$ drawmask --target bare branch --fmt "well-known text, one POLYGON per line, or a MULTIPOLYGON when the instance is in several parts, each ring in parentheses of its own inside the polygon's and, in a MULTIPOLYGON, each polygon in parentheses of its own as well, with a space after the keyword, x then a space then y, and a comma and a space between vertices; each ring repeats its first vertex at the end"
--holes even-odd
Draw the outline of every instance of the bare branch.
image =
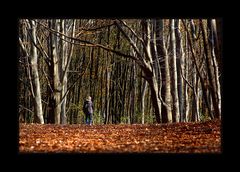
POLYGON ((19 107, 28 111, 32 113, 35 113, 33 111, 21 105, 19 105, 19 107))
MULTIPOLYGON (((68 39, 78 42, 79 42, 83 43, 78 45, 87 46, 98 47, 103 49, 114 53, 120 56, 121 56, 133 59, 134 60, 140 65, 142 65, 142 64, 137 57, 126 54, 125 54, 120 51, 115 50, 100 44, 96 44, 89 41, 79 39, 79 38, 68 36, 60 32, 50 28, 37 21, 35 21, 47 29, 51 32, 57 35, 57 36, 61 35, 68 39)), ((138 52, 138 57, 140 54, 141 57, 141 54, 139 52, 139 50, 137 50, 138 52)), ((70 43, 72 43, 71 40, 70 43)), ((136 44, 135 47, 136 49, 136 44)), ((62 39, 61 37, 60 39, 62 39)))
POLYGON ((62 96, 59 104, 62 104, 64 100, 64 99, 67 95, 71 89, 72 87, 73 89, 73 87, 80 78, 85 74, 86 70, 88 67, 90 63, 90 59, 85 69, 78 77, 73 83, 67 90, 63 96, 62 96))
POLYGON ((125 27, 129 29, 134 36, 139 40, 140 40, 140 42, 144 45, 145 44, 142 38, 137 35, 135 31, 126 24, 127 23, 123 21, 119 19, 119 20, 125 27))
POLYGON ((138 57, 141 57, 139 58, 143 59, 141 54, 138 48, 133 40, 127 35, 118 22, 115 22, 116 25, 121 32, 124 36, 129 42, 131 46, 132 46, 136 53, 138 57))
POLYGON ((45 57, 44 59, 47 63, 49 66, 49 60, 50 58, 44 49, 39 39, 39 37, 37 37, 38 44, 40 45, 40 48, 34 44, 34 47, 35 45, 38 49, 45 57))
POLYGON ((180 73, 185 82, 189 85, 188 86, 194 90, 194 88, 187 80, 183 75, 182 73, 182 69, 180 65, 180 73))
POLYGON ((24 45, 23 44, 23 43, 20 37, 19 38, 19 42, 22 49, 25 53, 26 55, 27 64, 28 70, 27 69, 28 73, 28 77, 30 84, 31 92, 33 96, 34 98, 35 96, 35 94, 34 94, 32 81, 30 71, 30 66, 28 61, 28 57, 29 57, 28 53, 24 45))
MULTIPOLYGON (((62 83, 65 77, 70 64, 73 51, 73 44, 70 44, 70 53, 68 53, 67 62, 67 63, 63 72, 62 79, 61 77, 61 81, 62 83)), ((74 37, 75 33, 74 31, 75 29, 76 20, 73 20, 72 33, 72 37, 74 37)))
POLYGON ((81 30, 86 31, 93 31, 100 30, 104 28, 109 27, 114 25, 114 21, 113 23, 101 26, 95 28, 91 28, 85 29, 87 28, 81 28, 81 30))

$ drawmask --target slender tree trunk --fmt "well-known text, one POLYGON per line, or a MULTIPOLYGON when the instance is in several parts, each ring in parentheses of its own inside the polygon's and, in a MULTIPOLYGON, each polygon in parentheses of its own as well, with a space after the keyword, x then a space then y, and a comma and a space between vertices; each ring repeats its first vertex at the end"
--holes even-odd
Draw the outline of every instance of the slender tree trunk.
POLYGON ((131 29, 123 22, 115 22, 116 25, 121 32, 124 36, 129 42, 131 46, 134 50, 136 52, 136 56, 131 56, 131 60, 132 58, 141 68, 144 72, 145 73, 145 77, 144 77, 149 83, 149 87, 151 87, 152 101, 156 102, 152 102, 154 107, 156 119, 159 124, 160 122, 160 107, 161 109, 160 102, 160 98, 158 95, 158 85, 155 74, 153 66, 153 60, 151 51, 150 40, 151 36, 150 29, 149 20, 141 20, 142 31, 143 35, 143 39, 138 37, 135 32, 131 29), (138 41, 140 38, 143 47, 144 53, 144 54, 141 53, 136 45, 136 41, 133 41, 130 36, 126 33, 122 27, 123 23, 131 32, 134 35, 138 38, 138 41))
MULTIPOLYGON (((184 101, 185 99, 184 104, 185 110, 183 114, 183 116, 185 120, 182 121, 188 122, 189 116, 189 99, 188 86, 186 82, 184 82, 184 97, 185 97, 184 101)), ((186 34, 186 39, 185 37, 186 46, 185 44, 186 50, 186 54, 185 52, 186 57, 184 58, 185 62, 184 61, 185 66, 182 70, 184 73, 185 78, 188 79, 189 63, 190 59, 189 61, 189 49, 187 37, 188 37, 187 32, 186 34)))
POLYGON ((147 82, 148 81, 144 80, 142 91, 141 98, 141 111, 142 115, 141 113, 142 117, 142 124, 144 124, 144 117, 145 113, 144 115, 145 111, 145 97, 147 86, 147 82))
MULTIPOLYGON (((64 75, 65 67, 66 69, 67 59, 67 43, 65 41, 61 40, 60 39, 61 47, 61 51, 60 58, 61 60, 59 64, 60 66, 60 76, 62 79, 61 87, 62 85, 61 94, 61 99, 62 99, 67 90, 67 74, 64 75)), ((66 96, 62 101, 61 107, 60 122, 61 124, 65 124, 67 123, 66 118, 66 96)), ((61 19, 60 27, 60 31, 64 34, 66 34, 66 31, 65 20, 63 20, 61 19)), ((63 40, 64 38, 64 36, 60 36, 62 37, 63 40)))
MULTIPOLYGON (((189 47, 192 55, 194 65, 195 65, 197 73, 200 78, 199 78, 201 83, 203 96, 209 113, 212 120, 214 118, 211 111, 210 102, 209 102, 207 93, 208 89, 207 85, 205 84, 206 82, 203 77, 200 71, 200 69, 196 59, 196 54, 192 44, 191 38, 185 21, 183 21, 184 26, 186 31, 187 31, 187 35, 189 47)), ((192 36, 193 38, 196 37, 193 33, 193 30, 192 32, 192 36)), ((191 25, 194 22, 190 22, 191 25)), ((194 27, 193 25, 192 27, 194 27)))
POLYGON ((105 123, 106 125, 109 121, 109 111, 110 107, 109 109, 110 102, 109 98, 111 97, 109 97, 110 93, 109 95, 110 89, 110 78, 111 74, 110 73, 110 69, 107 67, 105 74, 106 72, 106 91, 105 96, 106 94, 105 103, 105 123))
MULTIPOLYGON (((110 85, 111 71, 111 67, 108 65, 110 64, 109 59, 109 52, 106 52, 106 67, 107 65, 105 72, 105 76, 106 80, 105 78, 106 83, 105 86, 106 86, 105 91, 105 117, 104 124, 110 123, 109 122, 110 116, 109 112, 110 113, 110 85)), ((106 33, 107 39, 107 43, 109 43, 110 33, 110 27, 108 27, 107 30, 107 35, 106 33)))
POLYGON ((220 113, 219 118, 221 118, 221 90, 219 76, 219 67, 217 59, 217 56, 220 60, 221 58, 220 51, 222 51, 218 48, 220 47, 219 45, 218 36, 216 28, 216 21, 215 19, 211 19, 210 22, 210 41, 212 60, 214 77, 215 81, 215 91, 217 99, 216 101, 217 101, 219 112, 220 113))
POLYGON ((206 56, 207 67, 208 77, 210 85, 210 89, 212 97, 212 101, 214 110, 214 118, 220 118, 220 110, 218 105, 218 101, 216 87, 216 82, 214 78, 213 70, 213 65, 210 57, 209 56, 208 52, 209 52, 207 44, 207 39, 204 27, 201 19, 200 21, 200 26, 202 30, 203 38, 204 51, 206 56))
POLYGON ((160 58, 162 59, 160 64, 161 68, 161 75, 162 81, 161 95, 163 103, 161 110, 162 116, 162 121, 163 123, 172 122, 172 118, 171 101, 171 94, 170 89, 171 91, 170 84, 171 84, 170 79, 170 73, 169 58, 165 42, 166 42, 166 39, 164 33, 164 22, 163 20, 159 20, 159 35, 160 33, 159 40, 159 49, 158 47, 160 58))
POLYGON ((172 86, 173 86, 172 90, 173 96, 173 122, 179 122, 180 117, 179 104, 178 92, 177 81, 177 67, 176 58, 177 60, 176 53, 176 45, 175 30, 174 19, 172 19, 170 20, 171 24, 171 38, 172 56, 172 69, 173 77, 172 82, 173 80, 172 86))
MULTIPOLYGON (((100 95, 100 107, 102 108, 98 108, 101 110, 101 118, 104 120, 105 119, 105 112, 104 111, 105 107, 104 106, 103 91, 104 85, 103 87, 104 79, 104 74, 103 63, 101 63, 101 67, 102 65, 101 69, 101 73, 100 82, 101 80, 100 84, 101 82, 100 87, 100 92, 101 90, 100 95)), ((104 122, 103 120, 103 124, 104 122)))
POLYGON ((175 25, 176 31, 175 29, 176 35, 176 52, 177 60, 176 58, 177 68, 177 79, 179 103, 180 121, 184 121, 184 117, 183 119, 184 113, 184 105, 183 86, 183 78, 181 76, 181 70, 183 67, 183 60, 185 55, 184 53, 182 35, 180 30, 181 30, 180 24, 180 20, 178 19, 176 19, 175 21, 175 25))
POLYGON ((198 77, 196 71, 196 69, 194 69, 193 80, 193 94, 192 109, 192 121, 195 122, 199 121, 199 104, 198 89, 198 77))
MULTIPOLYGON (((53 97, 53 103, 54 123, 56 124, 60 124, 60 116, 61 110, 60 97, 61 89, 59 73, 59 58, 57 55, 57 40, 56 36, 51 33, 50 34, 50 47, 51 67, 50 65, 51 70, 50 70, 52 78, 53 97)), ((50 23, 50 28, 54 28, 54 30, 57 26, 56 25, 56 20, 49 21, 50 23)))
POLYGON ((94 59, 93 55, 94 57, 94 48, 90 48, 89 53, 90 60, 90 64, 89 73, 90 73, 89 78, 89 82, 90 84, 89 89, 89 93, 92 97, 94 95, 93 90, 94 90, 93 87, 93 71, 94 59))
MULTIPOLYGON (((161 44, 159 42, 160 37, 159 30, 159 24, 156 19, 153 19, 152 22, 152 26, 151 43, 151 49, 153 60, 153 66, 156 78, 158 85, 158 96, 160 99, 161 101, 161 89, 162 85, 161 80, 161 71, 159 54, 157 50, 157 44, 161 44)), ((162 122, 162 117, 161 108, 160 109, 160 119, 162 122)), ((162 103, 160 103, 160 106, 162 106, 162 103)))
MULTIPOLYGON (((130 104, 126 104, 127 102, 127 97, 128 99, 127 94, 127 87, 128 79, 127 81, 128 75, 129 66, 125 65, 124 76, 123 92, 123 98, 122 96, 123 102, 122 100, 123 104, 123 113, 125 121, 123 122, 126 122, 126 117, 128 112, 127 110, 127 106, 130 104)), ((127 62, 127 59, 126 60, 127 62)))
MULTIPOLYGON (((131 93, 130 84, 130 80, 128 80, 127 87, 128 91, 127 96, 127 101, 126 99, 127 105, 126 107, 127 111, 126 109, 127 120, 127 124, 131 124, 131 118, 130 114, 131 104, 130 105, 131 99, 131 93)), ((132 71, 128 69, 128 72, 127 77, 129 77, 129 76, 131 72, 132 71)))
MULTIPOLYGON (((159 91, 158 82, 155 69, 153 60, 157 58, 156 56, 155 58, 156 53, 155 55, 151 50, 151 41, 150 43, 151 35, 150 24, 150 20, 142 20, 143 34, 144 34, 143 36, 145 43, 145 55, 149 61, 150 66, 145 66, 145 69, 143 69, 145 73, 151 92, 151 96, 156 119, 157 123, 160 123, 161 121, 160 117, 161 115, 161 103, 159 95, 159 91)), ((147 61, 146 64, 148 64, 147 61)))
POLYGON ((160 111, 161 105, 160 107, 161 103, 160 98, 158 96, 158 91, 157 82, 154 76, 153 78, 148 81, 150 90, 151 90, 151 97, 154 110, 157 123, 158 123, 162 122, 160 120, 160 115, 161 109, 160 111))
POLYGON ((38 58, 36 44, 37 41, 36 36, 36 25, 35 21, 31 20, 30 21, 31 27, 32 40, 33 42, 31 48, 31 62, 33 83, 33 87, 34 95, 33 94, 34 100, 34 108, 35 118, 36 122, 43 124, 44 124, 43 113, 42 109, 41 94, 40 84, 38 70, 38 65, 37 60, 38 58))

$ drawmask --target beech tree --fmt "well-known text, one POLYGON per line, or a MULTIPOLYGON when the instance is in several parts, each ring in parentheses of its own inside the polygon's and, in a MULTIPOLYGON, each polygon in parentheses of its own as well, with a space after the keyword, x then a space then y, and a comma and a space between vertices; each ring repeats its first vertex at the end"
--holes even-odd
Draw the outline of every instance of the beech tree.
POLYGON ((176 45, 175 28, 175 24, 174 19, 171 19, 170 22, 171 42, 172 52, 171 50, 172 56, 171 55, 172 59, 172 87, 173 103, 173 122, 179 122, 180 115, 179 108, 178 88, 177 85, 177 67, 176 58, 177 60, 176 53, 176 45))
POLYGON ((172 122, 172 113, 171 98, 171 86, 170 71, 169 60, 169 56, 166 44, 167 44, 166 34, 164 34, 165 28, 164 20, 160 19, 159 22, 159 47, 158 47, 161 60, 161 74, 162 84, 161 95, 163 104, 162 109, 162 122, 166 123, 168 122, 172 122))
POLYGON ((182 75, 183 71, 185 71, 184 64, 183 65, 185 58, 185 54, 183 46, 183 36, 181 32, 182 27, 181 27, 180 23, 181 24, 179 19, 175 19, 175 26, 176 44, 176 58, 177 76, 177 83, 179 103, 179 113, 180 117, 179 121, 186 121, 186 115, 184 109, 184 97, 185 99, 183 92, 184 94, 184 90, 185 84, 184 86, 182 75))
MULTIPOLYGON (((31 50, 29 54, 28 51, 20 37, 19 40, 19 42, 22 49, 27 59, 28 58, 30 57, 30 63, 31 67, 28 69, 31 71, 31 75, 30 82, 32 89, 32 93, 34 104, 34 117, 36 122, 39 123, 44 124, 42 106, 41 95, 41 91, 39 78, 38 69, 38 55, 36 45, 37 41, 36 40, 36 22, 31 20, 25 20, 25 23, 28 27, 28 33, 24 33, 29 35, 31 43, 31 50), (32 82, 31 80, 32 77, 32 82)), ((28 40, 23 40, 26 41, 28 40)))

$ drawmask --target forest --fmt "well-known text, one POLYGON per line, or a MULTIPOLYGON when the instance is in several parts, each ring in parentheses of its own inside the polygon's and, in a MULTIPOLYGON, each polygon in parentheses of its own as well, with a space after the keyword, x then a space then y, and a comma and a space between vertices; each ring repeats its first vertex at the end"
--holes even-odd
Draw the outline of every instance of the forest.
POLYGON ((21 125, 20 129, 28 124, 57 124, 72 125, 76 124, 85 125, 85 116, 82 108, 86 97, 91 95, 94 108, 93 125, 143 125, 156 125, 194 123, 203 123, 207 121, 220 121, 222 114, 222 77, 223 71, 222 56, 222 19, 163 19, 159 18, 145 19, 18 19, 18 42, 19 46, 18 61, 18 120, 21 125))

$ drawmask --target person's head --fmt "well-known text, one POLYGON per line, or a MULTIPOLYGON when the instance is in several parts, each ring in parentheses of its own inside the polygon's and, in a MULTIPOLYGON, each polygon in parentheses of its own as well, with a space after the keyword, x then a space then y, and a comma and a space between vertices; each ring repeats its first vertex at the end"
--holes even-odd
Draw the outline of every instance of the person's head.
POLYGON ((91 101, 91 96, 89 96, 85 99, 88 101, 91 101))

